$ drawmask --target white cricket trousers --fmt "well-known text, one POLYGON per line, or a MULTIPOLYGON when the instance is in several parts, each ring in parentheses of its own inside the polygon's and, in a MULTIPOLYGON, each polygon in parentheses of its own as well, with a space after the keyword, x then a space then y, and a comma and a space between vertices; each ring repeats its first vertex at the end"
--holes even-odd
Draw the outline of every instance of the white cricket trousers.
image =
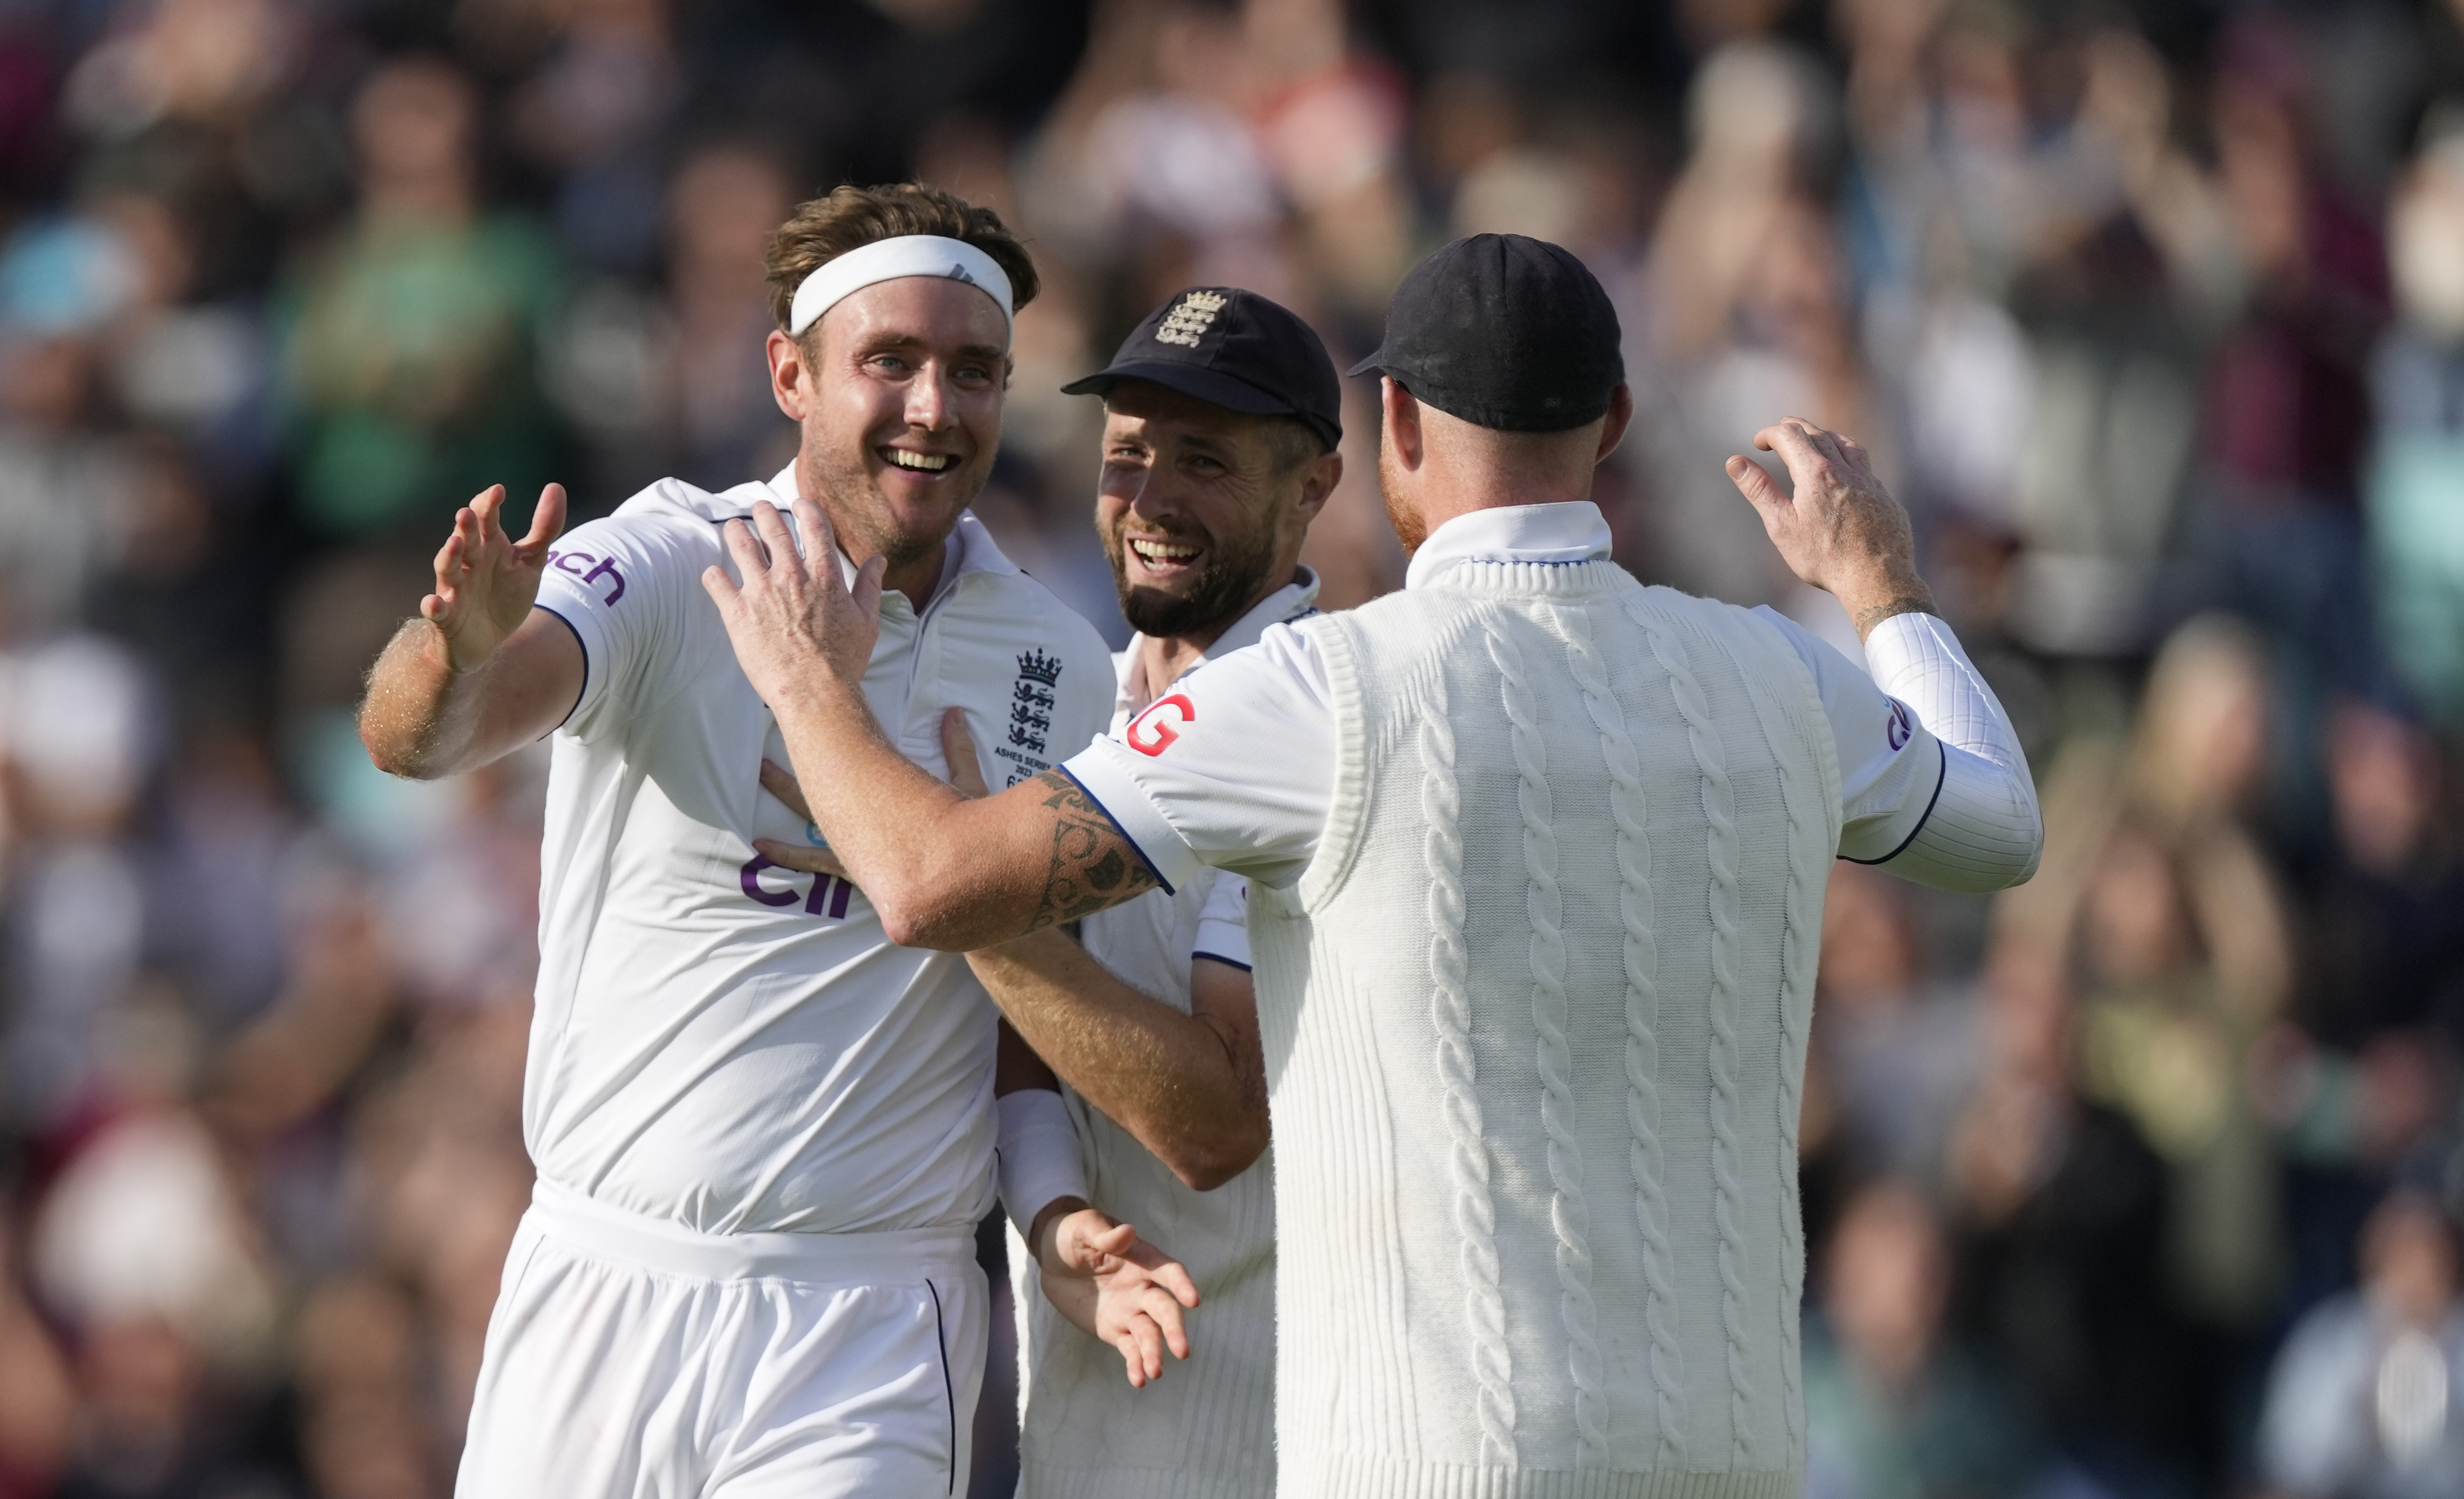
POLYGON ((831 1235, 771 1233, 711 1236, 616 1209, 542 1180, 515 1238, 490 1325, 456 1489, 458 1499, 946 1499, 965 1492, 988 1334, 988 1291, 968 1228, 831 1235))

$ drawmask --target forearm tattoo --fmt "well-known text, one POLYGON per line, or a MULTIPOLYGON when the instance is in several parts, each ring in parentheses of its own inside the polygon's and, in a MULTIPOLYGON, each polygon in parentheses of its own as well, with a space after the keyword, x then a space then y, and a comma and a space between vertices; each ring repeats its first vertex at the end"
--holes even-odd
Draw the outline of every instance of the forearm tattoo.
POLYGON ((1046 885, 1028 930, 1075 921, 1156 887, 1158 881, 1144 861, 1136 856, 1109 817, 1070 778, 1057 771, 1045 771, 1037 779, 1046 795, 1043 805, 1055 813, 1046 885))
POLYGON ((1939 611, 1930 600, 1913 596, 1903 596, 1857 612, 1852 622, 1861 640, 1882 622, 1900 614, 1920 612, 1938 615, 1939 611))

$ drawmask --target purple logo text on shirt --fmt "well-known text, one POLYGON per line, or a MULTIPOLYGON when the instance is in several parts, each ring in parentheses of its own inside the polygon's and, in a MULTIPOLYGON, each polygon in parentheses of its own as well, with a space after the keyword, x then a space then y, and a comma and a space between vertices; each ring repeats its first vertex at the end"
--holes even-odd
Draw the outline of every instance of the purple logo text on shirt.
POLYGON ((546 563, 580 579, 585 584, 594 584, 604 578, 612 581, 613 585, 601 602, 608 606, 614 605, 626 592, 626 583, 614 560, 577 550, 552 551, 547 554, 546 563))
POLYGON ((1912 718, 1907 706, 1896 699, 1891 699, 1891 710, 1886 728, 1886 737, 1889 747, 1893 752, 1900 750, 1909 741, 1913 732, 1912 718))

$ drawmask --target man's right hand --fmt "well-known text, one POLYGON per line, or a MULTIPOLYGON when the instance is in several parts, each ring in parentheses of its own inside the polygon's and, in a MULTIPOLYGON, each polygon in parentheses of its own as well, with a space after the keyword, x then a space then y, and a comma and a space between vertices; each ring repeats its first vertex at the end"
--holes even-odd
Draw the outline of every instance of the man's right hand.
POLYGON ((566 496, 561 484, 549 483, 541 492, 527 537, 513 541, 500 519, 507 494, 502 485, 492 486, 456 514, 453 532, 434 558, 435 590, 421 601, 420 614, 440 631, 450 667, 457 673, 471 671, 489 659, 531 614, 551 545, 562 529, 566 514, 566 496))
POLYGON ((1916 571, 1912 527, 1907 514, 1875 474, 1866 452, 1853 440, 1798 418, 1786 418, 1755 434, 1755 448, 1779 453, 1790 473, 1793 493, 1785 493, 1763 468, 1741 453, 1727 460, 1727 474, 1758 513, 1782 559, 1802 582, 1836 595, 1862 639, 1885 619, 1905 612, 1934 612, 1932 595, 1916 571))

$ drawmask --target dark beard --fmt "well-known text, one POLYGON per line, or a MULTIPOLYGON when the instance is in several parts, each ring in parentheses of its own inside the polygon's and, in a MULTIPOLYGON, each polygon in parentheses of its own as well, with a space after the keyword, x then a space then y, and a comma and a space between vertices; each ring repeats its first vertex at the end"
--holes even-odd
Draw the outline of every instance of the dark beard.
POLYGON ((1121 611, 1133 628, 1148 637, 1161 638, 1193 635, 1228 627, 1264 590, 1274 559, 1271 530, 1264 530, 1243 547, 1213 537, 1193 591, 1178 597, 1127 584, 1123 551, 1127 542, 1118 536, 1107 538, 1107 550, 1112 566, 1121 611))

